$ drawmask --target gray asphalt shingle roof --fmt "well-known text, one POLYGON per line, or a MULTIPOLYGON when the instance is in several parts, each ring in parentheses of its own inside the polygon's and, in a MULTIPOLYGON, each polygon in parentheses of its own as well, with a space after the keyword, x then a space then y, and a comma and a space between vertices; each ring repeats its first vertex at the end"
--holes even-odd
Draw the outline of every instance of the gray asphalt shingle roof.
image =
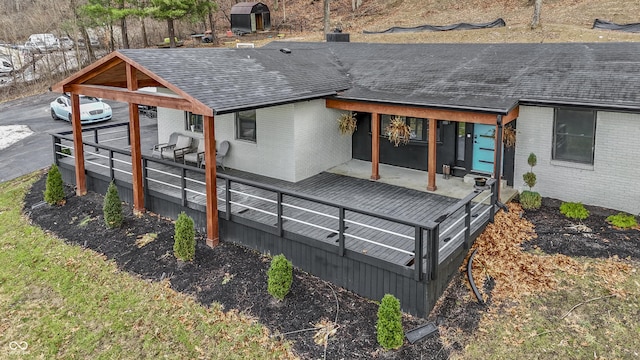
POLYGON ((256 107, 308 98, 328 96, 337 93, 336 98, 411 105, 469 109, 505 113, 519 102, 538 103, 579 103, 602 107, 640 109, 640 43, 484 44, 395 44, 274 42, 262 48, 250 49, 193 49, 119 50, 124 54, 214 109, 218 113, 228 112, 245 107, 256 107), (290 55, 278 50, 285 47, 291 49, 290 55))
POLYGON ((310 58, 299 52, 286 54, 276 49, 192 49, 140 49, 118 50, 123 54, 211 108, 218 114, 248 108, 327 96, 347 88, 351 85, 347 79, 332 62, 328 54, 318 54, 310 58))

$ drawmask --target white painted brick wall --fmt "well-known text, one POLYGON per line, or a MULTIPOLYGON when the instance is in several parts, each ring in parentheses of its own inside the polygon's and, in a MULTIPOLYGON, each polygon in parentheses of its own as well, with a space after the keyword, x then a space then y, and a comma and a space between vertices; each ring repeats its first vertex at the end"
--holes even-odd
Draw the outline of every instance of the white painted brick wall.
MULTIPOLYGON (((326 108, 324 100, 309 101, 266 108, 256 110, 256 142, 237 140, 235 136, 235 114, 215 115, 215 130, 217 147, 222 140, 230 141, 230 150, 225 160, 225 166, 236 169, 293 182, 300 181, 351 159, 351 137, 339 134, 336 120, 340 112, 336 110, 326 108)), ((202 134, 194 133, 184 129, 184 112, 165 108, 158 108, 158 132, 159 142, 165 142, 172 132, 181 132, 194 137, 202 137, 202 134)))
POLYGON ((325 100, 316 100, 312 101, 295 103, 295 119, 294 123, 295 131, 295 180, 299 181, 312 176, 351 159, 352 155, 352 137, 340 134, 338 127, 337 119, 341 112, 337 110, 325 108, 325 100))
POLYGON ((215 117, 215 128, 217 144, 224 140, 228 140, 231 145, 229 153, 225 160, 225 166, 240 170, 285 180, 295 182, 293 155, 293 117, 294 105, 284 105, 256 110, 256 143, 235 139, 235 114, 220 115, 215 117))
POLYGON ((521 106, 517 126, 517 135, 515 161, 515 185, 518 190, 527 190, 521 176, 530 169, 526 160, 531 151, 537 155, 538 164, 533 170, 537 176, 538 182, 534 189, 544 197, 556 198, 565 201, 581 202, 585 204, 601 206, 636 214, 640 213, 640 189, 636 183, 640 177, 640 169, 637 165, 640 152, 640 115, 611 112, 597 112, 594 161, 593 166, 576 164, 556 161, 552 161, 552 145, 554 108, 521 106))

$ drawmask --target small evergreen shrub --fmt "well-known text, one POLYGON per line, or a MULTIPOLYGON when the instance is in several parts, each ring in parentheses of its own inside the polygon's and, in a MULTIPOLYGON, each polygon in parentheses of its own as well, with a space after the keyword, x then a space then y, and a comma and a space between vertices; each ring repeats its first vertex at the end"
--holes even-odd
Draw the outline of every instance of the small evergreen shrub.
POLYGON ((404 339, 404 332, 402 326, 402 317, 399 300, 390 294, 385 294, 380 304, 377 315, 377 325, 376 323, 377 339, 378 343, 385 349, 398 349, 403 345, 404 339))
POLYGON ((527 172, 523 174, 523 179, 529 188, 529 190, 533 190, 531 189, 536 185, 537 179, 535 173, 531 172, 527 172))
POLYGON ((181 212, 177 219, 175 224, 174 245, 173 249, 175 257, 184 261, 193 261, 195 254, 195 248, 196 246, 194 220, 183 212, 181 212))
POLYGON ((532 168, 537 165, 537 157, 534 153, 530 153, 530 154, 528 157, 527 161, 531 168, 532 168))
POLYGON ((48 204, 53 205, 63 205, 65 202, 65 197, 62 177, 57 165, 53 164, 50 169, 47 175, 45 192, 44 193, 44 199, 48 204))
POLYGON ((69 148, 62 148, 60 151, 60 153, 70 156, 71 156, 71 149, 69 148))
POLYGON ((630 214, 620 212, 616 215, 612 215, 606 218, 606 221, 615 226, 619 228, 626 229, 638 226, 636 217, 630 214))
POLYGON ((280 254, 273 257, 268 273, 268 291, 272 296, 281 301, 285 298, 285 296, 289 293, 293 278, 293 268, 292 264, 284 255, 280 254))
POLYGON ((103 204, 103 212, 105 223, 108 228, 117 228, 121 226, 123 221, 122 203, 116 186, 112 180, 109 186, 106 193, 103 204))
POLYGON ((541 206, 541 196, 538 192, 524 190, 519 196, 519 201, 523 209, 528 210, 538 210, 541 206))
POLYGON ((560 207, 560 212, 568 218, 576 220, 583 220, 589 217, 589 211, 581 203, 571 202, 563 202, 560 207))

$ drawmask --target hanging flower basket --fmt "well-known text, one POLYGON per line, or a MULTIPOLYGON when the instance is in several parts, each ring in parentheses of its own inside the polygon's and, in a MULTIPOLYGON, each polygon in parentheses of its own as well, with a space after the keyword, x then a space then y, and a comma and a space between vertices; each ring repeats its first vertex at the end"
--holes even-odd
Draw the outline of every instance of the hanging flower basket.
POLYGON ((389 124, 385 129, 385 132, 390 142, 394 144, 395 147, 397 147, 401 144, 405 145, 409 143, 410 138, 411 134, 411 127, 406 123, 404 119, 398 116, 394 116, 389 124))
POLYGON ((514 128, 510 126, 505 126, 503 132, 503 141, 504 145, 508 148, 512 148, 515 146, 516 140, 516 132, 514 128))
POLYGON ((355 117, 356 113, 348 112, 350 113, 344 113, 339 116, 337 120, 338 122, 340 133, 344 135, 352 135, 357 128, 357 122, 355 117))

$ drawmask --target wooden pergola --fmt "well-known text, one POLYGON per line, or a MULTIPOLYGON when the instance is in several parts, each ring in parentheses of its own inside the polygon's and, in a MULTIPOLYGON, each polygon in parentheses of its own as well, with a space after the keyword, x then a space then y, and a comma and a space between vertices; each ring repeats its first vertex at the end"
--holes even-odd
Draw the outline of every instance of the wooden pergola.
MULTIPOLYGON (((371 155, 372 168, 371 179, 375 181, 379 179, 380 115, 385 114, 429 119, 428 160, 428 172, 427 191, 433 191, 437 190, 436 181, 436 143, 437 121, 442 120, 490 125, 495 125, 494 160, 493 174, 497 180, 501 177, 502 150, 501 150, 503 126, 515 120, 519 114, 519 109, 517 105, 504 114, 498 113, 477 112, 420 107, 357 101, 334 99, 326 99, 326 107, 342 110, 371 113, 372 144, 371 155)), ((497 183, 499 195, 499 180, 497 183)))
POLYGON ((207 244, 212 247, 219 243, 219 235, 216 182, 214 110, 119 52, 113 52, 73 75, 52 86, 51 91, 70 94, 72 111, 72 124, 75 154, 76 190, 78 196, 86 195, 87 189, 85 175, 85 164, 82 139, 82 128, 80 120, 80 95, 91 96, 129 103, 129 124, 131 136, 132 180, 134 207, 136 213, 144 212, 144 197, 139 115, 138 104, 182 110, 203 116, 205 151, 207 233, 207 244), (138 90, 144 87, 161 87, 169 89, 173 94, 152 93, 138 90))

